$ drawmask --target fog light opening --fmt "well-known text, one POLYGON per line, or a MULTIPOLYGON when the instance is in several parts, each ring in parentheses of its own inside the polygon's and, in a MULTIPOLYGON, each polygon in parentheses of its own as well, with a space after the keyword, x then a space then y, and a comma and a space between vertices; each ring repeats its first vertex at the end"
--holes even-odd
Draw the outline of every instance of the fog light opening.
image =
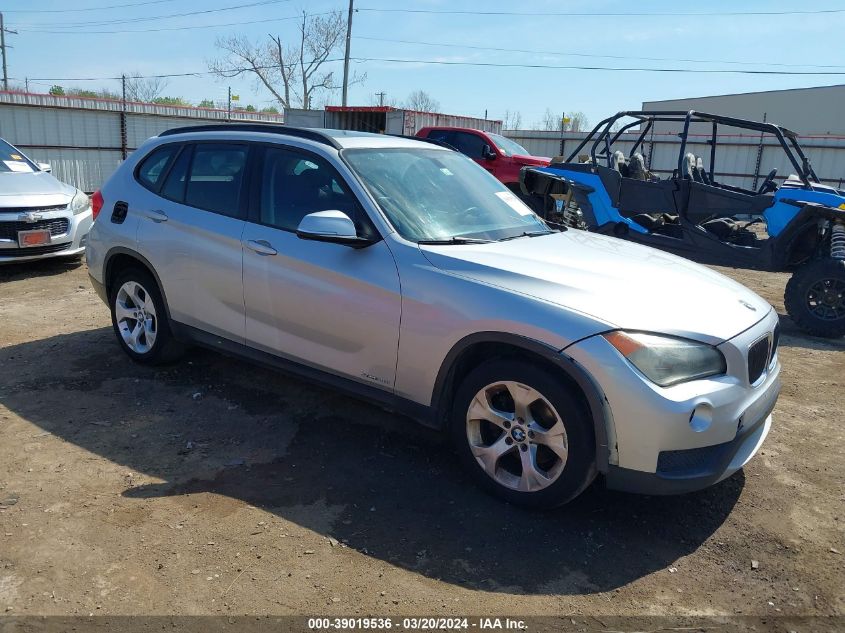
POLYGON ((689 421, 689 425, 693 431, 699 433, 707 430, 710 426, 712 422, 712 407, 708 404, 700 404, 692 411, 689 421))

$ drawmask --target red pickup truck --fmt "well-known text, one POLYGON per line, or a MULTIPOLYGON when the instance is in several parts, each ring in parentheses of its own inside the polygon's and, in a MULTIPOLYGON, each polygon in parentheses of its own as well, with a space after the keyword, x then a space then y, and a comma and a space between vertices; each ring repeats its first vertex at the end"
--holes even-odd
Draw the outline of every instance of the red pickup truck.
POLYGON ((513 191, 519 193, 519 175, 522 166, 549 166, 550 158, 532 156, 519 144, 501 135, 468 128, 446 127, 426 127, 419 130, 415 136, 448 144, 477 162, 513 191))

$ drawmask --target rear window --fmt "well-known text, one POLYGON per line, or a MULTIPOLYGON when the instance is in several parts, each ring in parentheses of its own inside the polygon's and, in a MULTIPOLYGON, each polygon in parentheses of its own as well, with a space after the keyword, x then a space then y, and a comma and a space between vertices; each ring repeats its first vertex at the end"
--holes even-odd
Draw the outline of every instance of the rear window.
POLYGON ((160 147, 149 154, 141 163, 137 172, 137 177, 140 183, 150 190, 157 191, 164 173, 171 160, 179 149, 178 145, 171 144, 160 147))

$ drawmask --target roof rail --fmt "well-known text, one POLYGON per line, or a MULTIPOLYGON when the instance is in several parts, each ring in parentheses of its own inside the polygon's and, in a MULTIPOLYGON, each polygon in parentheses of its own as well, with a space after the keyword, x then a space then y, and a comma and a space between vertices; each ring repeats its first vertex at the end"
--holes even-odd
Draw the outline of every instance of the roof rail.
POLYGON ((257 132, 297 137, 310 140, 330 146, 336 149, 343 148, 334 138, 327 134, 314 129, 292 127, 284 125, 244 123, 224 123, 222 124, 211 124, 171 128, 159 134, 159 136, 168 136, 178 134, 196 132, 234 131, 249 132, 257 132))

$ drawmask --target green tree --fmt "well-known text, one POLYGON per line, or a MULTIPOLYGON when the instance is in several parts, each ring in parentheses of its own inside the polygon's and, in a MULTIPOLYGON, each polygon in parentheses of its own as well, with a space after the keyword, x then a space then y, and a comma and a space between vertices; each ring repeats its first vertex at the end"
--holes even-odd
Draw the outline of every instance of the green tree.
POLYGON ((279 114, 279 110, 275 107, 271 106, 260 109, 262 113, 275 114, 279 114))
POLYGON ((203 100, 199 102, 198 107, 205 108, 214 108, 215 106, 214 102, 212 100, 208 99, 203 99, 203 100))
POLYGON ((246 106, 245 111, 252 112, 256 112, 256 108, 252 105, 251 104, 246 106))
POLYGON ((65 92, 64 88, 60 85, 54 85, 49 89, 49 94, 56 96, 64 96, 65 92))
POLYGON ((160 105, 179 106, 188 106, 192 105, 181 97, 161 96, 163 97, 158 97, 152 100, 152 103, 160 105))

